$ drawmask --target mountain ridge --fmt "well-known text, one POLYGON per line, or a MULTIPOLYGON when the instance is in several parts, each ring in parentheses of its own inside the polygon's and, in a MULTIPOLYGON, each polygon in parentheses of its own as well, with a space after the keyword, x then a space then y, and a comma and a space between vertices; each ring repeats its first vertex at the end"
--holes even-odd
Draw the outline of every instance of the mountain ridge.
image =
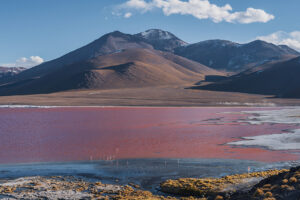
POLYGON ((300 56, 300 53, 286 46, 279 46, 259 40, 256 40, 248 43, 242 44, 237 43, 225 40, 221 40, 208 40, 182 47, 179 47, 174 50, 175 55, 176 54, 198 62, 203 64, 209 67, 219 70, 223 70, 235 72, 239 72, 269 62, 300 56))
POLYGON ((5 80, 9 79, 14 76, 26 70, 26 68, 22 67, 8 67, 0 66, 0 79, 5 80))

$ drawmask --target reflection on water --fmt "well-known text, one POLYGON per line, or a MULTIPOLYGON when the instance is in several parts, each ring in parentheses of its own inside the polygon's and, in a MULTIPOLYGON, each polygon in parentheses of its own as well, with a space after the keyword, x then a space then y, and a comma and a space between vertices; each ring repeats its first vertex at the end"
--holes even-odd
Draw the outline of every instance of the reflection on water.
POLYGON ((97 160, 109 160, 137 158, 203 158, 239 159, 272 162, 280 161, 299 160, 299 150, 284 150, 272 151, 255 145, 250 147, 227 145, 231 142, 238 141, 243 137, 252 137, 260 135, 279 134, 288 129, 299 129, 300 125, 293 123, 252 123, 247 122, 254 112, 279 110, 283 108, 223 108, 219 107, 203 108, 108 108, 92 107, 88 108, 80 107, 68 108, 0 108, 0 163, 19 163, 42 162, 97 160))

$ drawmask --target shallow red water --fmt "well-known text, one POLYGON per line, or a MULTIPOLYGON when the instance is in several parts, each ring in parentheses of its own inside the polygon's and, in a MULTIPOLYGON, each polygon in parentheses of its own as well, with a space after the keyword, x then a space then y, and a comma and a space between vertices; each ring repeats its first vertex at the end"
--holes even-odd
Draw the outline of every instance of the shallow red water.
POLYGON ((280 124, 273 124, 251 125, 236 121, 246 119, 247 115, 239 113, 239 111, 269 109, 273 108, 162 108, 80 108, 0 108, 0 163, 41 162, 87 160, 130 158, 213 158, 242 159, 273 162, 277 161, 300 160, 299 153, 287 151, 274 151, 258 148, 233 147, 225 144, 236 140, 240 137, 279 133, 285 129, 294 129, 296 125, 280 124))

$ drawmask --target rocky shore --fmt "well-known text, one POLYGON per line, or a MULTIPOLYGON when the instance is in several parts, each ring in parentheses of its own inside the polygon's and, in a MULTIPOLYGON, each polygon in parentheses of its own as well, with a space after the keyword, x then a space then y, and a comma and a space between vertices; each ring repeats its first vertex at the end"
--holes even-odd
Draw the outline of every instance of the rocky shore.
POLYGON ((199 179, 193 178, 183 178, 175 180, 168 180, 164 182, 160 185, 162 191, 169 194, 174 194, 182 196, 192 196, 203 197, 216 198, 217 196, 222 197, 228 197, 236 192, 245 192, 251 189, 254 185, 258 183, 262 180, 267 177, 273 176, 288 171, 286 170, 269 170, 269 171, 249 173, 247 174, 243 174, 227 176, 220 178, 203 178, 199 179))
POLYGON ((233 200, 243 200, 247 199, 260 200, 299 200, 300 196, 300 167, 299 167, 288 170, 271 170, 262 172, 258 172, 228 176, 220 178, 208 178, 198 179, 190 178, 186 179, 168 180, 162 183, 161 184, 161 190, 166 193, 182 196, 186 196, 201 197, 210 200, 220 200, 224 199, 233 200))
POLYGON ((95 182, 82 178, 71 176, 56 176, 44 177, 38 176, 21 178, 10 180, 0 179, 0 199, 12 200, 15 199, 51 199, 55 200, 62 199, 110 199, 115 200, 124 199, 149 199, 153 200, 176 199, 181 199, 220 200, 224 199, 233 200, 243 200, 247 199, 260 200, 299 200, 300 196, 300 166, 289 170, 270 170, 262 172, 258 172, 228 176, 220 178, 203 178, 199 179, 191 178, 183 178, 175 180, 168 180, 160 184, 159 190, 156 194, 143 190, 136 184, 123 185, 113 184, 104 184, 100 182, 95 182))

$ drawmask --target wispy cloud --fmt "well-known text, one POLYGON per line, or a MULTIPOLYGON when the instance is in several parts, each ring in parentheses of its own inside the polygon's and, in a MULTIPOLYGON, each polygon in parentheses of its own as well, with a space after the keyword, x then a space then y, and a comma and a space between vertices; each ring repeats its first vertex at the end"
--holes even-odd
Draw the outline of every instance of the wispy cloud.
POLYGON ((191 15, 198 19, 211 19, 213 22, 218 23, 223 21, 231 23, 238 23, 247 24, 257 22, 265 23, 275 18, 275 16, 266 12, 262 9, 248 8, 244 11, 240 12, 232 12, 233 8, 228 4, 222 6, 218 6, 212 3, 208 0, 191 0, 187 1, 177 0, 127 0, 126 2, 118 6, 118 10, 124 10, 128 12, 128 10, 135 10, 140 12, 145 13, 154 9, 161 9, 163 13, 167 16, 175 14, 186 15, 191 15))
POLYGON ((32 56, 28 58, 24 57, 21 58, 17 60, 13 63, 1 64, 0 65, 6 67, 21 67, 30 68, 40 64, 44 62, 43 58, 42 58, 38 56, 32 56))
POLYGON ((132 13, 130 12, 128 12, 124 14, 124 18, 130 18, 132 15, 132 13))
POLYGON ((281 45, 286 45, 296 50, 300 51, 300 31, 295 31, 288 33, 289 32, 279 31, 269 35, 256 37, 258 38, 257 39, 263 40, 274 44, 281 45))

